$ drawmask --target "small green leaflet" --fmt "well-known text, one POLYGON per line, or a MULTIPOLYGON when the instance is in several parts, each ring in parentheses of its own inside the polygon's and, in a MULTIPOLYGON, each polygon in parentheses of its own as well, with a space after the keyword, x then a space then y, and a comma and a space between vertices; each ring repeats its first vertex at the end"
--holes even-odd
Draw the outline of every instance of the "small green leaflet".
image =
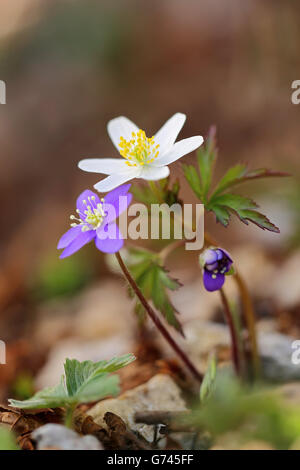
POLYGON ((217 159, 216 136, 216 127, 212 126, 209 131, 208 137, 204 146, 200 147, 197 156, 198 164, 201 178, 203 197, 205 202, 205 200, 211 185, 214 168, 215 163, 217 159))
POLYGON ((279 234, 279 229, 272 223, 269 220, 266 216, 256 210, 258 206, 255 202, 248 198, 238 195, 226 193, 220 195, 216 195, 212 197, 209 203, 206 207, 206 209, 215 213, 217 221, 222 223, 225 227, 228 225, 231 214, 236 215, 241 221, 247 225, 251 222, 264 230, 268 230, 279 234))
POLYGON ((215 386, 216 375, 217 371, 217 362, 215 354, 213 354, 209 363, 200 388, 200 397, 201 403, 202 403, 208 399, 213 391, 215 386))
POLYGON ((282 172, 277 172, 264 168, 249 170, 247 165, 240 163, 230 168, 221 179, 213 191, 210 191, 212 181, 214 166, 216 161, 217 155, 215 140, 215 129, 212 129, 205 145, 198 150, 198 163, 199 171, 192 165, 183 165, 183 170, 187 181, 194 192, 204 205, 206 210, 214 212, 217 221, 227 227, 229 223, 231 215, 237 216, 241 221, 247 225, 251 222, 262 229, 278 233, 279 229, 263 214, 257 210, 258 206, 253 200, 243 196, 226 192, 231 188, 240 184, 251 180, 272 177, 277 177, 290 176, 286 173, 282 172))
POLYGON ((14 407, 26 409, 52 408, 69 406, 99 400, 107 396, 119 394, 119 376, 109 374, 114 372, 135 360, 134 355, 128 354, 123 356, 114 358, 109 361, 102 361, 98 362, 86 361, 80 362, 74 359, 66 359, 64 366, 65 374, 62 376, 60 384, 54 387, 41 390, 28 400, 21 401, 10 399, 9 404, 14 407))
POLYGON ((207 195, 210 188, 211 183, 213 174, 214 165, 216 161, 217 157, 217 152, 215 138, 215 134, 216 130, 215 127, 211 127, 208 137, 204 145, 200 147, 197 154, 198 170, 192 165, 182 165, 184 174, 190 186, 198 198, 204 203, 207 199, 207 195))
POLYGON ((147 205, 167 203, 170 206, 175 203, 179 203, 178 195, 180 187, 179 180, 176 180, 170 187, 170 181, 169 177, 158 181, 156 185, 156 190, 154 194, 153 190, 148 186, 139 186, 138 184, 131 186, 131 191, 136 201, 139 201, 147 205))
MULTIPOLYGON (((170 277, 165 268, 160 264, 160 260, 157 254, 143 249, 132 248, 130 251, 131 259, 129 262, 130 271, 136 282, 147 300, 151 299, 154 305, 163 315, 168 323, 175 328, 182 334, 184 334, 182 328, 176 316, 177 312, 175 308, 171 303, 166 289, 175 290, 180 287, 179 281, 170 277)), ((138 304, 138 309, 140 312, 140 304, 138 304)))

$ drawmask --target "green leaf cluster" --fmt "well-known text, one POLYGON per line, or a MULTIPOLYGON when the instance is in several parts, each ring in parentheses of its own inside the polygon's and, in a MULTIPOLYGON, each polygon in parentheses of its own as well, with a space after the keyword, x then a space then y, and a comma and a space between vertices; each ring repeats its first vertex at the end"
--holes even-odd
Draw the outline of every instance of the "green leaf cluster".
POLYGON ((206 430, 215 438, 228 433, 235 432, 239 434, 241 441, 258 440, 267 442, 278 449, 288 449, 300 436, 300 412, 299 407, 284 401, 281 396, 272 389, 261 386, 251 387, 242 383, 225 370, 219 369, 211 393, 205 401, 195 405, 186 420, 188 424, 202 431, 206 430))
POLYGON ((147 205, 156 204, 160 204, 165 203, 171 206, 176 203, 181 203, 178 197, 179 192, 180 188, 179 180, 176 180, 171 186, 169 177, 159 180, 156 185, 153 181, 152 187, 143 185, 142 187, 137 184, 131 187, 131 192, 133 195, 135 200, 143 203, 147 205))
POLYGON ((74 359, 66 359, 64 366, 64 373, 59 384, 54 387, 44 389, 35 394, 29 399, 22 401, 10 399, 9 404, 14 407, 26 409, 54 408, 59 407, 73 407, 80 403, 85 403, 99 400, 105 397, 119 394, 119 376, 110 374, 134 361, 135 357, 132 354, 116 357, 108 361, 102 361, 98 362, 86 361, 80 362, 74 359))
POLYGON ((232 214, 236 216, 247 225, 251 222, 264 230, 279 232, 279 230, 266 216, 257 210, 258 206, 254 201, 247 197, 229 192, 231 188, 250 180, 272 177, 288 176, 286 173, 278 172, 263 168, 252 170, 248 169, 247 165, 240 163, 230 168, 220 180, 212 191, 211 190, 214 168, 217 158, 217 153, 215 135, 215 128, 212 128, 204 146, 200 147, 197 156, 198 169, 192 165, 183 165, 183 169, 185 177, 198 199, 200 199, 205 206, 206 210, 211 211, 215 214, 216 220, 227 228, 232 214))
MULTIPOLYGON (((174 291, 180 287, 179 281, 169 276, 168 272, 162 264, 158 254, 152 252, 141 248, 131 248, 130 251, 129 265, 130 271, 135 281, 147 300, 152 300, 154 305, 162 314, 168 323, 183 335, 182 328, 176 315, 178 313, 169 298, 167 291, 168 289, 174 291)), ((144 309, 138 301, 136 309, 139 314, 144 309)))

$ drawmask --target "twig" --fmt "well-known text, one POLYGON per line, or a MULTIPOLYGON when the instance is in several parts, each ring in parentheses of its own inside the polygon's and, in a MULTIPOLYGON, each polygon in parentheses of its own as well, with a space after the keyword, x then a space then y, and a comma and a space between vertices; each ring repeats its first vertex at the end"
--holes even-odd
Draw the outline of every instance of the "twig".
POLYGON ((152 410, 148 411, 136 412, 134 416, 135 423, 140 423, 157 426, 158 424, 163 425, 167 428, 161 428, 160 431, 161 434, 166 434, 170 432, 195 432, 195 430, 190 424, 184 422, 184 418, 188 417, 190 413, 189 411, 181 411, 177 412, 171 411, 167 411, 152 410))

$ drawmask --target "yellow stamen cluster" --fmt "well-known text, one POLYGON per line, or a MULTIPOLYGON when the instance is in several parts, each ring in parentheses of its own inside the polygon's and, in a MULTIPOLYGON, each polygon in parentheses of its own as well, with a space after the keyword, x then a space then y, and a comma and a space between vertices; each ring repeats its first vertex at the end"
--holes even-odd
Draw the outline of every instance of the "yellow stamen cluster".
POLYGON ((81 224, 83 232, 97 229, 102 223, 103 219, 106 215, 103 209, 103 205, 104 199, 101 199, 101 203, 95 204, 95 196, 93 196, 88 198, 88 201, 83 199, 83 204, 87 207, 82 214, 78 208, 75 212, 80 216, 78 217, 71 215, 70 218, 72 220, 76 220, 76 222, 71 224, 71 227, 75 227, 81 224))
POLYGON ((158 149, 160 145, 155 145, 154 136, 150 138, 147 137, 144 131, 140 129, 137 133, 132 132, 132 138, 128 141, 121 136, 119 145, 121 156, 125 158, 127 166, 134 166, 143 165, 151 163, 158 157, 159 153, 158 149))

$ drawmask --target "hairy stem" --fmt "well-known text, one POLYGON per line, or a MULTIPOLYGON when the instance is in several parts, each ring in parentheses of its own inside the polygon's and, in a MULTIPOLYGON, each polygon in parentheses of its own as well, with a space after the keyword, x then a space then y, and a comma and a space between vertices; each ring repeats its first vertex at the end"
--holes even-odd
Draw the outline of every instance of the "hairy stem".
POLYGON ((66 427, 72 429, 73 427, 73 419, 74 411, 76 407, 76 405, 71 405, 66 408, 66 412, 65 419, 64 423, 66 427))
POLYGON ((128 282, 132 288, 139 300, 158 329, 175 352, 181 359, 197 381, 202 382, 202 376, 190 360, 186 354, 172 337, 155 312, 149 304, 136 283, 132 277, 124 263, 122 257, 118 251, 115 255, 120 266, 128 282))
POLYGON ((232 357, 233 362, 235 370, 237 375, 240 376, 241 372, 241 363, 239 351, 239 344, 237 334, 229 304, 223 288, 219 290, 224 310, 225 317, 229 328, 231 337, 232 357))

